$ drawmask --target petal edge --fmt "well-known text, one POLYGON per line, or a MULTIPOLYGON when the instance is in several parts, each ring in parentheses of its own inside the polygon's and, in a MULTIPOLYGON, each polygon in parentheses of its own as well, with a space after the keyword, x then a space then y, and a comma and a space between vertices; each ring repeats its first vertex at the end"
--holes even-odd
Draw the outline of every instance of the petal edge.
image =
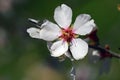
POLYGON ((70 48, 71 51, 74 59, 77 60, 82 59, 87 55, 88 51, 88 44, 84 41, 82 39, 78 38, 79 39, 75 39, 73 40, 71 45, 70 48))
POLYGON ((67 42, 63 42, 62 40, 60 41, 58 41, 54 43, 53 44, 50 49, 51 53, 51 56, 56 57, 58 57, 62 55, 66 52, 67 52, 68 48, 68 43, 67 42))
POLYGON ((70 26, 72 19, 72 9, 66 5, 65 4, 61 4, 63 5, 57 7, 54 12, 54 19, 58 25, 62 28, 68 28, 70 26))

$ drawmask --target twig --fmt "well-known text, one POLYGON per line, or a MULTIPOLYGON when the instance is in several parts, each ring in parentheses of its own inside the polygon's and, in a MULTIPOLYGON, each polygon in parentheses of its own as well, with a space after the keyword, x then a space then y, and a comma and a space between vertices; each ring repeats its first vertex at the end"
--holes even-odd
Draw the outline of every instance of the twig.
POLYGON ((72 68, 70 74, 70 75, 72 78, 72 80, 76 80, 76 71, 74 61, 72 61, 72 68))
POLYGON ((92 48, 98 50, 103 53, 107 53, 108 56, 106 57, 112 57, 119 58, 120 60, 120 54, 113 52, 110 50, 108 50, 99 46, 97 46, 89 45, 89 48, 92 48))

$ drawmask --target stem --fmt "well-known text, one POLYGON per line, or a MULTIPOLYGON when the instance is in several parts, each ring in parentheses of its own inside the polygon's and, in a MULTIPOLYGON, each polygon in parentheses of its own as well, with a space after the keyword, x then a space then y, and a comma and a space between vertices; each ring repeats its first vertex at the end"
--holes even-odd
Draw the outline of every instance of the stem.
POLYGON ((72 80, 76 80, 76 75, 75 64, 73 60, 72 61, 72 68, 70 74, 70 75, 72 78, 72 80))
POLYGON ((120 59, 120 54, 116 53, 106 49, 99 46, 95 46, 89 45, 89 48, 92 48, 98 50, 102 52, 106 52, 110 54, 112 58, 113 57, 120 59))

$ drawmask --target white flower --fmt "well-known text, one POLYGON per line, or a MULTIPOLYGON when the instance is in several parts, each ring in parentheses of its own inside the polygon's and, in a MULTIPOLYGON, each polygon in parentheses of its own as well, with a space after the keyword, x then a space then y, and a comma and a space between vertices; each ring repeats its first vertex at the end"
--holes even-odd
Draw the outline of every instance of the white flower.
POLYGON ((27 31, 32 38, 36 38, 45 40, 46 41, 54 41, 52 45, 50 47, 51 56, 56 57, 58 57, 64 54, 65 55, 69 57, 70 54, 68 54, 68 50, 70 50, 71 53, 73 58, 76 60, 78 60, 84 58, 88 52, 88 44, 83 40, 79 38, 78 39, 79 35, 84 35, 89 34, 92 30, 94 26, 95 28, 95 24, 93 18, 91 21, 91 16, 87 14, 81 14, 78 16, 77 17, 73 25, 71 25, 72 19, 72 12, 71 8, 64 4, 61 4, 63 5, 57 7, 54 12, 54 20, 55 20, 57 24, 51 23, 53 22, 47 21, 45 22, 41 25, 42 29, 35 28, 31 28, 27 29, 27 31))

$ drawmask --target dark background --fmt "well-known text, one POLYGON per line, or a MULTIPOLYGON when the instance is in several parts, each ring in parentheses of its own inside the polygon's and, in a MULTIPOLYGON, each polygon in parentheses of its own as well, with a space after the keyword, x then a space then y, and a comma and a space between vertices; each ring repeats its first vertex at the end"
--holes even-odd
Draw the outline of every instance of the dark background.
MULTIPOLYGON (((109 44, 112 51, 117 52, 115 53, 120 53, 120 50, 117 49, 120 48, 120 0, 0 0, 0 80, 70 80, 67 78, 69 78, 68 74, 70 70, 71 66, 71 63, 68 58, 66 61, 62 62, 58 62, 57 59, 50 57, 50 54, 46 46, 46 42, 45 41, 31 38, 26 31, 26 29, 30 27, 34 27, 36 25, 34 25, 28 21, 28 18, 33 18, 39 20, 48 19, 54 22, 53 18, 54 10, 55 8, 63 3, 66 4, 72 8, 73 12, 73 23, 77 15, 84 13, 90 14, 95 21, 97 25, 98 29, 98 35, 100 39, 101 46, 103 46, 103 48, 105 44, 109 44)), ((77 68, 78 73, 76 77, 80 77, 80 80, 120 80, 120 60, 115 58, 111 59, 110 68, 110 69, 108 73, 104 73, 104 70, 102 75, 98 75, 101 70, 101 66, 103 63, 103 60, 99 61, 95 64, 90 64, 88 58, 87 60, 88 56, 84 59, 76 62, 78 70, 77 68)), ((106 66, 107 64, 106 62, 104 65, 106 66)))

